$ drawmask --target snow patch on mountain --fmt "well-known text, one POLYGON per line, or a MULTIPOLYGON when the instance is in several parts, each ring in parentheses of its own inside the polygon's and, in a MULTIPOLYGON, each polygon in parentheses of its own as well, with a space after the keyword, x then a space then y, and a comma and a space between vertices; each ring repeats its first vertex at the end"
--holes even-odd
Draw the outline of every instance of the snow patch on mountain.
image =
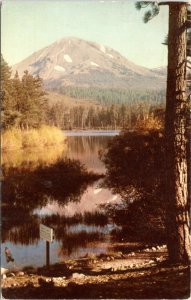
POLYGON ((64 60, 69 63, 72 63, 72 61, 71 57, 67 54, 64 55, 64 60))
POLYGON ((106 55, 110 57, 113 58, 113 55, 109 54, 106 55))
POLYGON ((94 62, 91 61, 91 65, 94 66, 99 67, 99 65, 94 62))
POLYGON ((57 65, 53 67, 55 68, 54 69, 57 71, 65 72, 66 71, 65 68, 62 67, 58 65, 57 65))
POLYGON ((104 53, 106 53, 106 50, 104 46, 102 45, 100 45, 100 50, 104 53))

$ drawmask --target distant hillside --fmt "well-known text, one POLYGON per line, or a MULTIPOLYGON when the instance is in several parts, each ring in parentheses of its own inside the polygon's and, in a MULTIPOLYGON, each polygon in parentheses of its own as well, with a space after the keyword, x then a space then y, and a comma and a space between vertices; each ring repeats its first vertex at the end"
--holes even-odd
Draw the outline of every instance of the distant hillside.
POLYGON ((111 48, 92 42, 72 37, 64 38, 36 52, 21 62, 12 67, 13 71, 19 70, 18 71, 21 76, 25 70, 28 69, 32 75, 38 75, 44 79, 46 89, 59 91, 63 87, 95 87, 107 89, 112 89, 155 90, 164 89, 166 82, 166 74, 164 70, 156 69, 151 70, 137 65, 131 62, 116 51, 111 48))
POLYGON ((101 106, 99 105, 101 104, 94 100, 84 99, 83 98, 77 99, 76 98, 65 95, 60 94, 53 91, 49 91, 46 97, 48 99, 48 103, 51 107, 52 106, 59 102, 60 103, 61 103, 66 107, 70 109, 70 108, 82 106, 82 107, 86 107, 86 108, 94 106, 93 107, 101 106))

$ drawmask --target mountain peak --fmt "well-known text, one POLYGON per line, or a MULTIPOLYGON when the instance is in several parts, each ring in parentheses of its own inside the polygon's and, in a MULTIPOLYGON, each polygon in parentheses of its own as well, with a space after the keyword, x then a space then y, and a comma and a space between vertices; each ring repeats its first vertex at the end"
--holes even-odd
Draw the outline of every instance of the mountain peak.
POLYGON ((73 36, 64 38, 58 40, 52 44, 36 52, 18 64, 13 66, 13 70, 18 70, 20 76, 27 68, 32 75, 38 75, 43 78, 47 87, 54 89, 63 86, 80 86, 84 87, 93 86, 113 88, 143 88, 146 78, 151 80, 149 86, 153 86, 153 88, 160 88, 162 83, 161 75, 159 75, 153 71, 135 64, 131 62, 113 49, 104 45, 74 37, 73 36), (156 81, 160 76, 160 82, 156 81))

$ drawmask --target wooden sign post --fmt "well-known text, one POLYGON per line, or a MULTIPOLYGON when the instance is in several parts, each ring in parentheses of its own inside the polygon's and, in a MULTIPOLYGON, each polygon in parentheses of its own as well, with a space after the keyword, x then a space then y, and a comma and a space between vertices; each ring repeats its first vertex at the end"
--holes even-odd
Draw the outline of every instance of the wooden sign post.
POLYGON ((46 243, 46 266, 49 267, 50 261, 50 254, 49 256, 50 252, 50 244, 47 240, 46 243))
POLYGON ((40 224, 40 238, 46 241, 46 265, 48 269, 50 262, 50 242, 53 242, 53 229, 42 224, 40 224))

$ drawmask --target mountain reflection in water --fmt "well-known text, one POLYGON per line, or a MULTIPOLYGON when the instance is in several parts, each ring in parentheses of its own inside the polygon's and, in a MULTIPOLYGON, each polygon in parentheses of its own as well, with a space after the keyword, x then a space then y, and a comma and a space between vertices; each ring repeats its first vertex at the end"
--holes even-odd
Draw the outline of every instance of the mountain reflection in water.
MULTIPOLYGON (((98 152, 106 146, 111 137, 105 136, 70 136, 64 146, 57 148, 47 148, 46 151, 36 151, 31 152, 17 151, 13 153, 3 153, 2 208, 2 254, 6 245, 9 247, 13 253, 17 267, 19 268, 27 265, 40 266, 45 263, 45 242, 39 239, 39 224, 42 223, 55 229, 55 241, 51 244, 50 251, 51 264, 68 257, 78 257, 87 253, 98 253, 107 251, 107 247, 110 242, 109 234, 115 226, 114 224, 109 224, 109 220, 102 210, 98 206, 106 202, 119 201, 119 196, 112 194, 110 190, 101 187, 102 180, 100 175, 95 175, 91 171, 103 174, 105 170, 103 163, 99 160, 98 152), (85 167, 81 163, 85 164, 85 167)), ((2 265, 7 267, 4 255, 2 255, 2 265)))

